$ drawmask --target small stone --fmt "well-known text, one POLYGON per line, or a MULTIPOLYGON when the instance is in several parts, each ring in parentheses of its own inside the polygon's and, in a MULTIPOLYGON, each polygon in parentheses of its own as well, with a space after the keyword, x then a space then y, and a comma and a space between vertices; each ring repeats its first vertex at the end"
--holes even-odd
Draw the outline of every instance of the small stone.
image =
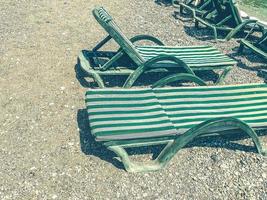
POLYGON ((63 91, 66 89, 63 85, 61 88, 60 86, 60 90, 63 91))
POLYGON ((219 161, 219 157, 215 154, 214 154, 209 157, 215 162, 219 161))

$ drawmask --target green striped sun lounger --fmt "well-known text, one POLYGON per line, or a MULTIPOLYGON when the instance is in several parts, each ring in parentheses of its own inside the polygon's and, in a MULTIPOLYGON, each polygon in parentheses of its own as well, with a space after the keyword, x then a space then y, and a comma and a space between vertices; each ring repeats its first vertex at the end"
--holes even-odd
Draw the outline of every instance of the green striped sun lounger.
POLYGON ((223 71, 219 77, 217 83, 220 83, 225 77, 232 67, 232 66, 236 64, 236 61, 222 53, 214 47, 210 46, 180 46, 176 47, 172 46, 166 46, 158 39, 152 36, 146 35, 138 35, 130 39, 127 38, 116 24, 112 18, 103 7, 98 7, 93 10, 93 15, 99 23, 109 35, 96 46, 92 51, 84 50, 79 54, 80 67, 97 82, 98 86, 103 88, 105 85, 102 76, 107 75, 129 75, 123 87, 127 88, 131 87, 142 74, 151 72, 158 73, 169 72, 178 76, 180 76, 178 72, 184 71, 190 76, 195 76, 194 71, 201 70, 221 70, 223 71), (120 46, 119 50, 115 52, 110 52, 100 51, 101 47, 112 39, 114 39, 116 43, 120 46), (129 61, 127 66, 115 66, 116 62, 121 59, 126 57, 129 61), (154 46, 142 46, 135 43, 140 41, 149 41, 155 44, 154 46), (100 58, 109 60, 101 64, 100 58))
POLYGON ((127 171, 136 172, 157 170, 163 168, 180 149, 194 139, 200 136, 217 135, 228 133, 243 132, 252 138, 258 152, 262 154, 266 153, 261 144, 255 130, 267 128, 267 84, 248 84, 250 85, 226 86, 211 86, 166 88, 110 89, 89 89, 86 93, 86 102, 91 132, 95 139, 119 156, 127 171), (142 164, 133 163, 130 159, 125 149, 128 147, 136 147, 153 145, 166 144, 165 147, 155 160, 142 164))
MULTIPOLYGON (((218 37, 218 33, 219 31, 228 34, 221 40, 226 41, 227 41, 234 37, 237 33, 248 31, 253 27, 256 25, 257 19, 250 18, 242 16, 242 12, 239 10, 237 0, 212 0, 215 8, 216 14, 217 15, 204 14, 206 15, 198 16, 194 16, 195 20, 195 26, 199 28, 199 23, 213 30, 214 36, 214 37, 217 41, 218 37), (213 16, 212 18, 209 16, 213 16)), ((258 28, 257 26, 257 31, 263 32, 263 29, 260 25, 258 28)))

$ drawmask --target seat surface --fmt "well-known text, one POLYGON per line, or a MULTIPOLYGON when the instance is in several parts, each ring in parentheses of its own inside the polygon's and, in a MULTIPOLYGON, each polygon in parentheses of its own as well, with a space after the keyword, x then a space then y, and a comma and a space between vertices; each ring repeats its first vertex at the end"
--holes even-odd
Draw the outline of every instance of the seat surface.
POLYGON ((106 140, 125 139, 149 137, 153 137, 165 135, 172 135, 178 133, 161 107, 155 95, 151 89, 136 89, 132 90, 122 89, 103 89, 93 90, 89 89, 86 94, 86 101, 90 125, 92 134, 96 136, 96 140, 106 140))
POLYGON ((237 62, 231 58, 224 54, 214 47, 210 46, 156 46, 137 46, 136 48, 140 55, 146 60, 148 60, 159 55, 167 55, 174 56, 183 61, 190 67, 193 68, 197 68, 211 66, 217 67, 224 66, 231 66, 236 64, 237 62))
MULTIPOLYGON (((86 101, 90 125, 92 134, 100 141, 104 141, 139 138, 147 138, 163 136, 168 136, 178 134, 182 134, 187 130, 200 123, 210 119, 221 117, 233 117, 242 120, 252 127, 257 128, 267 127, 267 84, 248 84, 250 85, 227 86, 215 86, 167 88, 148 89, 91 89, 86 92, 86 101)), ((227 130, 229 127, 222 127, 213 131, 218 131, 227 130)))

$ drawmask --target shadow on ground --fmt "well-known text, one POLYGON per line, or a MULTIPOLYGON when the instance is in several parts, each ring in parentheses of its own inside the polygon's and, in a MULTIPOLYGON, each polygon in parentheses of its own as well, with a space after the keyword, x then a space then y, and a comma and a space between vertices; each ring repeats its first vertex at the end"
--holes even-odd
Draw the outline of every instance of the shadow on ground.
MULTIPOLYGON (((166 73, 162 72, 148 73, 144 72, 136 81, 133 86, 134 87, 146 87, 153 84, 157 81, 168 75, 175 73, 183 73, 185 72, 182 68, 180 71, 176 70, 172 72, 171 71, 166 73)), ((79 59, 78 57, 77 62, 77 63, 74 67, 74 69, 76 73, 76 77, 82 87, 89 88, 97 88, 98 86, 94 81, 92 78, 88 81, 89 75, 85 70, 83 70, 79 59)), ((105 76, 101 76, 102 79, 106 86, 107 87, 122 87, 126 80, 128 76, 126 75, 107 75, 105 76)), ((206 82, 214 82, 218 79, 219 75, 213 71, 196 71, 195 74, 199 77, 206 82)), ((133 65, 131 60, 127 57, 124 57, 112 65, 112 68, 122 67, 126 67, 132 69, 136 69, 137 67, 133 65)), ((86 60, 87 58, 88 62, 92 68, 92 70, 95 66, 96 65, 92 62, 92 58, 93 54, 90 52, 92 51, 84 50, 85 54, 87 55, 86 60)), ((186 84, 186 85, 190 84, 190 83, 182 81, 178 81, 173 83, 168 84, 168 86, 180 86, 186 84)), ((162 64, 159 65, 162 66, 162 64)), ((107 60, 103 61, 104 62, 107 60)))
POLYGON ((232 53, 227 55, 233 58, 238 62, 237 67, 248 70, 257 72, 257 75, 262 78, 264 78, 265 82, 267 82, 267 67, 266 60, 253 52, 250 50, 246 48, 245 48, 241 54, 239 51, 239 47, 235 47, 232 53), (243 63, 242 60, 237 58, 239 56, 245 56, 247 60, 248 60, 253 63, 258 63, 260 64, 256 67, 250 67, 243 63))
MULTIPOLYGON (((106 149, 100 142, 96 142, 90 131, 88 116, 86 109, 79 109, 77 115, 77 122, 79 130, 80 138, 81 151, 86 155, 90 155, 95 156, 114 165, 115 167, 120 169, 124 169, 123 165, 119 160, 115 159, 116 155, 112 152, 106 149)), ((185 148, 199 147, 218 148, 223 148, 236 151, 236 150, 248 152, 256 152, 256 148, 253 146, 249 146, 238 143, 239 140, 248 138, 242 134, 236 134, 234 135, 215 136, 209 137, 204 137, 198 138, 188 144, 185 148)), ((133 155, 152 154, 152 159, 154 159, 158 156, 160 152, 164 147, 164 145, 157 145, 159 146, 132 148, 127 149, 128 155, 133 155)), ((267 130, 259 132, 258 131, 258 135, 261 136, 267 135, 267 130)))
POLYGON ((167 6, 172 6, 172 1, 170 0, 155 0, 155 2, 157 5, 161 5, 162 7, 162 5, 167 6))

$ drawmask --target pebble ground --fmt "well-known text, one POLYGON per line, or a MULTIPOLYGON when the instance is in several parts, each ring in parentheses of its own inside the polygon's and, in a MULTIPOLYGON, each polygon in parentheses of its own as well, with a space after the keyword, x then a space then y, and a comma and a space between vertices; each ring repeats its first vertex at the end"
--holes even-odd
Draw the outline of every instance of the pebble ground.
MULTIPOLYGON (((178 20, 173 15, 174 8, 157 3, 152 0, 122 0, 118 1, 100 0, 84 0, 62 1, 42 0, 38 1, 28 0, 9 0, 0 2, 0 112, 0 200, 21 199, 65 199, 202 199, 267 199, 267 158, 255 153, 251 139, 243 138, 231 141, 225 138, 203 139, 195 141, 179 152, 165 169, 157 172, 132 174, 125 172, 119 162, 111 157, 115 155, 104 149, 90 137, 84 102, 85 89, 76 77, 77 54, 83 49, 92 49, 97 42, 106 35, 90 13, 96 5, 103 5, 112 15, 128 37, 138 34, 152 34, 160 38, 168 45, 185 45, 208 44, 214 45, 223 52, 236 59, 238 63, 226 79, 224 84, 257 83, 265 82, 259 71, 265 67, 264 60, 252 55, 241 56, 236 53, 238 43, 236 39, 226 43, 215 43, 206 29, 196 31, 191 20, 178 16, 178 20)), ((134 159, 148 160, 153 152, 158 152, 158 148, 147 149, 131 149, 132 153, 142 154, 134 159), (149 156, 142 156, 146 151, 149 156)), ((263 133, 261 140, 267 146, 267 135, 263 133)), ((107 48, 113 48, 116 44, 112 44, 107 48)))

